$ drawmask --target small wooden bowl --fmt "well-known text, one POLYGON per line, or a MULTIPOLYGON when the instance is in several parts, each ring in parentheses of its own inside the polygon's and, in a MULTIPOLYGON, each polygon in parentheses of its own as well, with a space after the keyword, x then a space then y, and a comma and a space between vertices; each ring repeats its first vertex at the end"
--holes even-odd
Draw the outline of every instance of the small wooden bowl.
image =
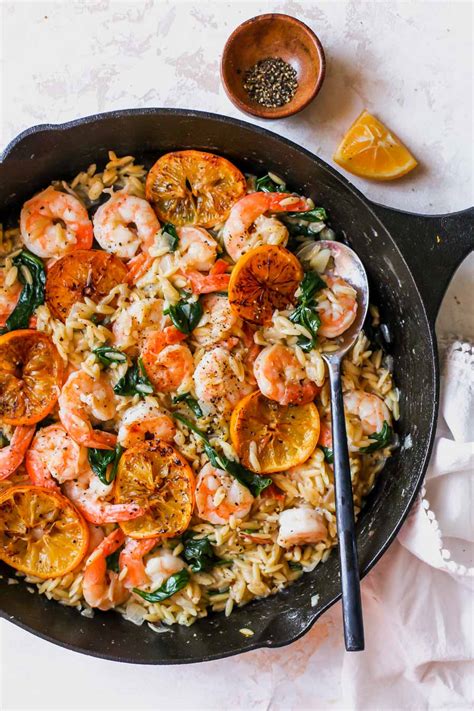
POLYGON ((272 119, 287 117, 300 111, 312 101, 320 89, 325 75, 325 55, 320 41, 311 29, 302 22, 286 14, 264 14, 248 20, 237 27, 226 42, 221 61, 221 78, 228 97, 241 111, 261 118, 272 119), (297 74, 298 87, 291 101, 277 108, 268 108, 259 104, 249 96, 243 86, 246 72, 257 62, 268 57, 281 58, 292 66, 297 74))

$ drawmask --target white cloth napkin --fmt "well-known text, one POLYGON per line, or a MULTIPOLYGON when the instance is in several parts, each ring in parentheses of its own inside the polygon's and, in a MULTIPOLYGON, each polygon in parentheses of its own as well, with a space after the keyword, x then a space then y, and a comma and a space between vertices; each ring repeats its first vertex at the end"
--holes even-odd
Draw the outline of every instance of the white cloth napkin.
POLYGON ((474 497, 474 347, 470 343, 447 336, 440 339, 441 383, 440 413, 435 444, 423 489, 398 537, 398 541, 363 582, 362 587, 367 651, 359 655, 344 653, 341 679, 341 692, 348 709, 402 711, 428 709, 471 710, 474 706, 474 599, 472 593, 474 586, 474 497))
POLYGON ((474 346, 466 342, 455 340, 447 343, 443 338, 440 342, 442 375, 441 383, 440 414, 434 448, 421 496, 411 513, 398 539, 409 551, 428 564, 455 575, 460 582, 474 586, 474 367, 474 346))

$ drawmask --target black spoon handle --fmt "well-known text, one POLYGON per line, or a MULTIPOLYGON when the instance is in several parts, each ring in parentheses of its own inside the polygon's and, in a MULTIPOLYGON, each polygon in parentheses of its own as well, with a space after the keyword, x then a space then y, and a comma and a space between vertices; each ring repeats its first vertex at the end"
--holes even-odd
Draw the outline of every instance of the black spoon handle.
POLYGON ((341 572, 343 614, 345 645, 347 651, 359 651, 364 649, 364 635, 360 588, 359 569, 356 542, 353 501, 348 448, 344 414, 341 378, 341 362, 339 358, 328 359, 331 393, 331 408, 336 514, 341 572))

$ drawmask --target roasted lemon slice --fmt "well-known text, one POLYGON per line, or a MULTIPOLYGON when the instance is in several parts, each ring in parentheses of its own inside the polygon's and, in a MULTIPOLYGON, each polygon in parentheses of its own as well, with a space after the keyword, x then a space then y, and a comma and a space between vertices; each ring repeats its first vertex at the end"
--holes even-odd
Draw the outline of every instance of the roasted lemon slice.
POLYGON ((233 311, 242 318, 256 324, 264 324, 269 322, 275 309, 283 309, 295 301, 294 295, 303 277, 303 270, 298 260, 293 254, 283 247, 274 245, 263 245, 250 250, 238 260, 232 272, 228 290, 228 297, 233 311))
POLYGON ((119 524, 127 535, 136 539, 158 536, 165 538, 179 535, 187 529, 193 509, 195 480, 193 472, 184 457, 170 445, 160 440, 155 440, 148 443, 126 450, 120 459, 115 488, 115 503, 126 503, 133 502, 146 509, 147 513, 139 518, 119 524))
POLYGON ((0 420, 8 424, 17 425, 29 425, 37 423, 51 411, 58 398, 62 381, 63 368, 62 361, 49 335, 33 330, 25 329, 10 332, 0 336, 0 420))
POLYGON ((87 524, 81 515, 68 499, 53 490, 35 486, 18 486, 7 489, 0 497, 0 559, 19 571, 44 579, 62 576, 74 569, 80 564, 87 551, 89 539, 89 530, 87 524))
POLYGON ((230 431, 232 443, 237 452, 242 463, 251 470, 263 474, 278 472, 303 463, 312 453, 318 442, 320 426, 319 412, 313 402, 305 405, 283 406, 267 398, 258 391, 243 398, 236 406, 231 416, 230 431), (255 458, 250 456, 250 448, 255 445, 255 452, 260 468, 251 465, 255 458))
POLYGON ((209 228, 225 220, 233 204, 246 193, 246 181, 244 176, 234 165, 224 158, 213 154, 194 150, 186 150, 165 154, 154 164, 148 174, 146 184, 146 198, 153 206, 161 221, 180 226, 193 224, 209 228))
POLYGON ((128 275, 127 269, 118 257, 104 251, 94 250, 78 250, 59 259, 52 265, 47 274, 45 295, 47 303, 53 316, 64 322, 74 304, 79 301, 84 301, 84 297, 88 297, 96 303, 109 294, 112 289, 119 284, 126 282, 128 275))
POLYGON ((335 162, 353 174, 363 177, 381 180, 392 180, 404 175, 416 167, 417 162, 407 149, 393 133, 377 119, 366 111, 363 111, 346 133, 334 156, 335 162))

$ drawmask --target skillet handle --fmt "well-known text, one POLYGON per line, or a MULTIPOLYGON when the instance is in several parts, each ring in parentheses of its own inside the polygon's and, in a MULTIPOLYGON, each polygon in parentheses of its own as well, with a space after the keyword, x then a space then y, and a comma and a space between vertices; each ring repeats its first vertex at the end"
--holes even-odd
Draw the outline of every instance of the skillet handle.
POLYGON ((474 248, 474 207, 459 212, 442 215, 419 215, 402 211, 377 204, 372 204, 374 211, 393 237, 413 274, 423 300, 429 321, 433 327, 445 292, 457 268, 463 260, 474 248))

